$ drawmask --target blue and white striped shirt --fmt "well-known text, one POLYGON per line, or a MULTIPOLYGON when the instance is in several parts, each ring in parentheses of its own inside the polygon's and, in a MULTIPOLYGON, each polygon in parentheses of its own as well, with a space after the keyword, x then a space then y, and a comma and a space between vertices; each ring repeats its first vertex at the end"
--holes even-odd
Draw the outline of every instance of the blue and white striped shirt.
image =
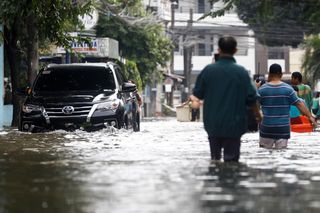
POLYGON ((266 83, 257 90, 260 96, 259 98, 263 114, 263 119, 260 126, 260 136, 265 138, 284 139, 290 139, 290 105, 292 105, 299 101, 296 93, 291 86, 285 83, 274 85, 266 83))

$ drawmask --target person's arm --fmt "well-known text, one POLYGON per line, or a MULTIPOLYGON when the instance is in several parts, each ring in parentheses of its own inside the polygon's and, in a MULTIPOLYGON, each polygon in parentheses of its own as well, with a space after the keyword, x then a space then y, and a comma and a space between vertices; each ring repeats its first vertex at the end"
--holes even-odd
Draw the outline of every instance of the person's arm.
POLYGON ((199 109, 202 104, 202 100, 204 99, 204 97, 205 84, 203 76, 205 71, 206 71, 207 67, 205 67, 197 77, 194 89, 193 88, 193 93, 189 98, 191 102, 191 107, 195 109, 199 109))
POLYGON ((142 105, 142 98, 138 92, 137 91, 136 96, 139 107, 142 105))
POLYGON ((250 108, 252 111, 255 117, 256 121, 260 123, 262 120, 263 116, 260 110, 260 104, 257 102, 259 101, 255 102, 255 104, 251 105, 250 108))
POLYGON ((295 105, 303 115, 307 116, 314 126, 318 125, 317 124, 314 117, 312 115, 310 111, 309 110, 302 101, 297 101, 295 104, 295 105))

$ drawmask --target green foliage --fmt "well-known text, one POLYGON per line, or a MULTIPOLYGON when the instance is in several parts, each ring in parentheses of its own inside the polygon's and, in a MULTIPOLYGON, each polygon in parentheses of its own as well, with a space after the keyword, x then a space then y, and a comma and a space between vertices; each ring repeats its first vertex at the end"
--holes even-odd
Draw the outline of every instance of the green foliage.
POLYGON ((31 1, 23 0, 2 0, 0 3, 0 16, 8 30, 13 29, 13 25, 18 22, 23 33, 18 35, 20 40, 31 38, 31 35, 26 34, 26 22, 29 20, 25 18, 33 14, 38 30, 38 37, 41 41, 46 39, 60 46, 69 47, 70 45, 70 41, 75 40, 66 32, 69 32, 76 29, 76 28, 81 29, 81 24, 79 21, 78 16, 89 12, 92 8, 94 1, 92 0, 81 1, 84 3, 72 3, 75 1, 69 0, 59 0, 51 1, 35 0, 31 1))
POLYGON ((158 71, 160 67, 165 67, 167 62, 170 58, 170 53, 173 46, 171 42, 164 34, 164 30, 162 24, 152 23, 151 21, 139 22, 132 19, 132 17, 146 19, 145 14, 139 11, 141 10, 140 1, 136 0, 137 1, 131 1, 133 9, 126 5, 120 4, 117 0, 118 4, 112 5, 120 10, 125 11, 130 15, 131 20, 127 20, 114 12, 113 11, 100 15, 96 31, 98 37, 109 37, 119 41, 119 47, 121 55, 125 58, 136 63, 141 77, 143 86, 149 81, 154 72, 158 71))
POLYGON ((50 1, 40 0, 0 0, 0 19, 4 26, 4 43, 6 60, 10 68, 10 72, 13 95, 13 125, 17 125, 18 121, 18 114, 20 109, 19 105, 21 102, 15 91, 19 87, 23 86, 21 81, 26 79, 22 76, 27 76, 29 85, 31 84, 35 76, 37 70, 38 52, 38 42, 46 40, 59 46, 70 47, 70 41, 76 40, 67 33, 77 28, 81 29, 81 24, 79 23, 78 16, 89 12, 94 4, 94 0, 54 0, 50 1), (27 72, 21 72, 27 70, 27 72))
POLYGON ((124 67, 125 67, 126 74, 126 78, 129 80, 134 81, 134 82, 136 85, 138 90, 141 91, 142 89, 142 82, 141 77, 139 71, 135 62, 127 60, 124 67))
MULTIPOLYGON (((249 24, 255 33, 255 35, 261 43, 270 46, 280 46, 284 45, 297 46, 302 42, 305 34, 319 33, 320 13, 318 9, 320 5, 320 1, 316 0, 300 1, 302 0, 283 0, 279 1, 269 0, 245 0, 247 1, 239 0, 223 0, 226 6, 217 11, 206 14, 214 17, 223 15, 227 11, 231 9, 235 6, 237 10, 240 19, 249 24)), ((214 4, 218 0, 212 0, 214 4)))
MULTIPOLYGON (((210 16, 214 17, 224 15, 225 12, 236 6, 239 17, 253 29, 258 40, 262 43, 269 46, 281 46, 285 45, 296 46, 302 43, 306 51, 304 58, 303 64, 305 79, 312 84, 313 84, 315 80, 320 79, 320 39, 319 35, 320 29, 320 0, 283 0, 279 1, 269 0, 263 0, 259 1, 255 0, 223 0, 225 7, 213 12, 211 12, 202 17, 210 16), (304 41, 305 35, 311 35, 309 38, 304 41)), ((218 2, 218 0, 211 0, 212 4, 218 2)))
POLYGON ((303 64, 304 72, 304 79, 305 79, 312 84, 313 84, 315 80, 320 79, 320 37, 317 35, 313 35, 315 36, 311 36, 307 39, 305 41, 303 45, 306 51, 304 58, 303 64))

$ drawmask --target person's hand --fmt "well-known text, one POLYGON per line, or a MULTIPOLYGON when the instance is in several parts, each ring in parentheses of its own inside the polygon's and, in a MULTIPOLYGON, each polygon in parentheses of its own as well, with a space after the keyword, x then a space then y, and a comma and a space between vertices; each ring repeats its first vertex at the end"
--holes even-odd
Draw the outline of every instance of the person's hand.
POLYGON ((199 109, 202 103, 196 96, 192 95, 189 97, 191 103, 190 104, 191 108, 195 109, 199 109))
POLYGON ((317 127, 317 123, 315 118, 311 115, 309 118, 309 119, 315 129, 317 127))
POLYGON ((262 83, 261 80, 257 79, 255 82, 256 88, 260 88, 262 83))
POLYGON ((201 105, 201 102, 199 101, 191 101, 191 107, 194 109, 199 109, 201 105))

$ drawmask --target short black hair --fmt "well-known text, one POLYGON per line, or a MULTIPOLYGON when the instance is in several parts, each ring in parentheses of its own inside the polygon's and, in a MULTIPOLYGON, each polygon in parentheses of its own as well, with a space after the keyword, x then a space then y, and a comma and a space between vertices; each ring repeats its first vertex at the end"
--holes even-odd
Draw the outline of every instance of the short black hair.
POLYGON ((282 69, 280 65, 276 63, 272 64, 269 68, 269 73, 272 74, 282 74, 282 69))
POLYGON ((235 50, 237 46, 237 42, 235 38, 231 36, 224 36, 220 38, 218 42, 218 45, 222 52, 228 54, 234 54, 235 52, 235 50))
POLYGON ((294 72, 293 72, 291 76, 296 79, 298 79, 299 82, 302 82, 302 74, 300 72, 296 71, 294 72))

